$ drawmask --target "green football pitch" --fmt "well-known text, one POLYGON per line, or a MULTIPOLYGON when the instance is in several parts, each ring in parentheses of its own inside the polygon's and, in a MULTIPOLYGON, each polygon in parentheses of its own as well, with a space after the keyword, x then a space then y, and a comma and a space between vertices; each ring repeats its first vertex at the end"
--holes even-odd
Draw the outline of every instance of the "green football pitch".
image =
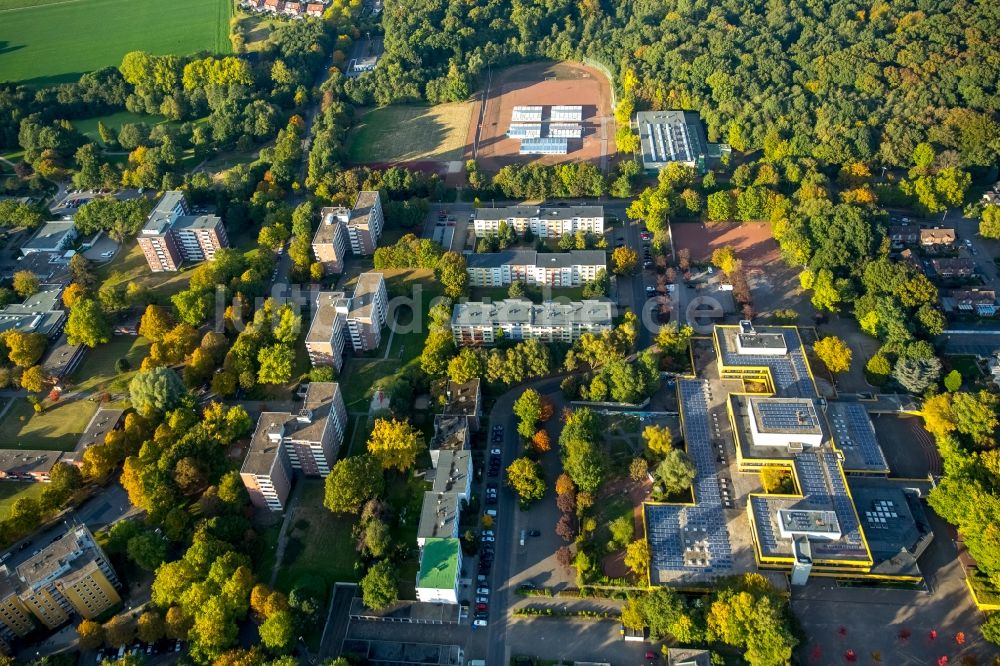
POLYGON ((125 52, 143 50, 156 55, 171 54, 185 55, 203 50, 227 54, 231 49, 228 34, 232 0, 57 0, 0 0, 0 81, 17 81, 39 86, 77 80, 82 73, 108 66, 117 66, 125 52))

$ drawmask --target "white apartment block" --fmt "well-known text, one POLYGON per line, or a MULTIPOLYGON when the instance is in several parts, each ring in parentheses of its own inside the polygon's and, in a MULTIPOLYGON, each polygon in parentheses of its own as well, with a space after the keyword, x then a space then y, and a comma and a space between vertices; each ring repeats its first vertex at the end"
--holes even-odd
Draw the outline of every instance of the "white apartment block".
POLYGON ((548 301, 539 305, 525 299, 506 299, 492 303, 480 302, 459 303, 454 306, 451 322, 454 339, 457 345, 492 345, 501 337, 506 340, 519 340, 536 339, 546 343, 557 342, 575 342, 585 333, 598 334, 612 328, 614 310, 611 302, 607 300, 585 300, 577 302, 563 303, 548 301))
POLYGON ((595 279, 599 271, 606 269, 606 253, 601 250, 575 250, 563 253, 540 253, 533 251, 519 251, 515 250, 492 253, 475 253, 466 256, 470 287, 497 287, 508 286, 516 280, 531 285, 539 285, 555 287, 577 287, 595 279))
POLYGON ((536 236, 542 238, 558 238, 566 234, 574 234, 580 230, 598 235, 604 234, 604 210, 602 206, 535 207, 531 206, 513 206, 502 208, 479 208, 475 210, 474 224, 475 236, 480 237, 498 233, 500 222, 504 221, 522 235, 527 228, 536 236))

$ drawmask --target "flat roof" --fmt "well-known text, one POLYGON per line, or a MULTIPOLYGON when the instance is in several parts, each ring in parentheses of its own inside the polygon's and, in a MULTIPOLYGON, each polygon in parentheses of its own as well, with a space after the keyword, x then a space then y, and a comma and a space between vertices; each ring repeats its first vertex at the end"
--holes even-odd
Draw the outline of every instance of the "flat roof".
POLYGON ((648 168, 656 168, 671 162, 693 163, 700 157, 706 155, 706 143, 703 126, 697 113, 678 110, 664 110, 662 111, 641 111, 636 114, 636 118, 644 166, 648 168))
POLYGON ((276 442, 270 437, 271 433, 281 434, 286 423, 294 418, 291 414, 284 412, 261 412, 255 430, 251 438, 251 443, 245 459, 240 469, 241 473, 263 476, 269 475, 281 450, 282 445, 280 435, 276 442))
POLYGON ((504 250, 499 252, 487 253, 472 253, 466 256, 467 266, 471 268, 498 268, 506 265, 531 266, 549 268, 570 268, 574 266, 597 266, 606 267, 606 252, 599 250, 575 250, 557 253, 540 253, 533 250, 504 250))
POLYGON ((379 199, 379 195, 378 191, 361 191, 358 195, 348 221, 349 226, 363 227, 367 227, 370 219, 370 215, 372 210, 375 206, 379 199))
POLYGON ((449 538, 453 536, 460 520, 462 499, 459 494, 452 492, 442 492, 428 491, 424 493, 419 519, 417 536, 422 539, 431 538, 449 538))
POLYGON ((459 540, 454 538, 430 538, 425 541, 421 554, 417 587, 428 589, 454 589, 459 574, 460 546, 459 540))
POLYGON ((384 277, 382 273, 376 272, 366 272, 359 275, 354 293, 351 299, 351 309, 348 316, 352 319, 370 320, 373 300, 376 293, 380 290, 380 286, 384 283, 384 277))
MULTIPOLYGON (((81 525, 73 527, 62 536, 18 566, 16 572, 26 585, 30 586, 43 581, 58 573, 70 563, 90 553, 92 555, 97 546, 90 532, 86 527, 81 525)), ((80 567, 90 563, 91 557, 77 563, 80 567)))
POLYGON ((770 398, 751 396, 749 402, 758 432, 769 433, 808 434, 817 435, 823 433, 813 400, 804 398, 770 398))
POLYGON ((64 455, 62 451, 34 450, 10 449, 0 449, 0 468, 6 476, 17 476, 33 474, 47 474, 64 455))
POLYGON ((320 222, 312 240, 312 244, 324 244, 333 243, 337 234, 341 229, 340 224, 347 221, 350 216, 350 209, 342 206, 335 207, 325 207, 320 210, 320 222))
POLYGON ((604 206, 566 206, 562 207, 526 206, 511 206, 505 207, 475 208, 475 220, 504 220, 514 218, 564 220, 578 218, 589 218, 604 217, 604 206))
POLYGON ((614 313, 614 304, 608 300, 587 300, 564 303, 550 301, 540 304, 535 304, 526 299, 504 299, 493 303, 479 302, 468 302, 456 304, 453 309, 452 324, 459 326, 505 325, 568 326, 575 323, 593 326, 611 326, 614 313))
POLYGON ((108 432, 114 430, 120 422, 124 413, 123 409, 111 409, 99 408, 92 418, 78 441, 75 451, 81 452, 91 445, 103 443, 108 432))
POLYGON ((306 337, 306 342, 317 342, 328 343, 332 340, 338 316, 342 316, 338 311, 338 307, 343 310, 349 310, 349 300, 343 292, 320 292, 317 296, 315 308, 306 337))
POLYGON ((875 429, 867 410, 863 404, 856 403, 828 402, 826 410, 827 419, 831 427, 834 444, 844 457, 843 465, 846 470, 870 472, 889 473, 890 469, 882 449, 878 441, 875 429))
POLYGON ((828 510, 790 509, 779 509, 777 513, 779 521, 786 532, 827 534, 833 536, 840 536, 840 528, 836 513, 828 510))
POLYGON ((56 284, 42 284, 39 291, 25 299, 23 303, 9 304, 0 310, 0 332, 15 329, 26 333, 39 332, 47 335, 65 319, 67 313, 59 307, 61 303, 62 285, 56 284))
POLYGON ((471 484, 470 474, 472 455, 470 450, 442 450, 439 454, 431 493, 464 493, 466 488, 471 484))
POLYGON ((439 414, 434 417, 434 433, 429 446, 430 450, 463 450, 467 446, 469 429, 468 416, 439 414))
POLYGON ((189 230, 209 230, 214 229, 221 224, 221 218, 213 214, 201 214, 197 215, 183 215, 178 217, 172 225, 173 229, 178 231, 189 230))
POLYGON ((43 224, 37 231, 32 238, 23 244, 21 249, 45 249, 52 248, 59 244, 63 239, 67 235, 75 232, 75 222, 71 220, 69 221, 50 221, 43 224))
POLYGON ((447 386, 448 401, 443 411, 444 415, 459 415, 474 416, 478 414, 481 395, 480 378, 474 378, 466 382, 459 383, 449 380, 447 386))

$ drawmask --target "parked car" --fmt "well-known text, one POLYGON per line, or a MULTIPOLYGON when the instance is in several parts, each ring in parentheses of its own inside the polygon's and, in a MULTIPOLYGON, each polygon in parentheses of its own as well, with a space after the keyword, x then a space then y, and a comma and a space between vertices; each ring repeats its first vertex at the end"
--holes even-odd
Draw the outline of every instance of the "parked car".
POLYGON ((491 593, 489 587, 485 586, 481 586, 476 589, 476 594, 479 595, 487 596, 491 593))
POLYGON ((495 519, 498 515, 498 513, 497 509, 486 509, 485 514, 490 516, 495 519))
POLYGON ((478 627, 486 627, 488 624, 487 620, 483 618, 478 618, 473 621, 473 626, 478 627))
POLYGON ((487 536, 485 535, 481 537, 481 541, 484 543, 490 543, 495 542, 495 537, 491 536, 487 536))
POLYGON ((478 603, 475 608, 476 608, 476 611, 488 611, 488 605, 485 603, 478 603))
POLYGON ((484 596, 475 596, 475 601, 477 604, 482 603, 488 603, 488 597, 484 596))
POLYGON ((541 533, 538 529, 533 529, 528 531, 528 535, 531 537, 540 537, 541 533))

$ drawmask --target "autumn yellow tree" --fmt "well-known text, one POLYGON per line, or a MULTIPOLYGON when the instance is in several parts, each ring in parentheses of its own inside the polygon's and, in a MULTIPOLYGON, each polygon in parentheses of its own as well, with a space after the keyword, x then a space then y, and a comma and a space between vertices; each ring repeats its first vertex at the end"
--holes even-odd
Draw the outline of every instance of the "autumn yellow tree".
POLYGON ((423 434, 405 421, 394 419, 376 419, 373 429, 368 441, 368 451, 377 458, 384 469, 394 468, 400 471, 405 471, 414 466, 418 454, 424 447, 423 434))
POLYGON ((627 545, 624 561, 627 567, 638 576, 645 577, 649 569, 651 558, 650 548, 646 539, 638 539, 627 545))
POLYGON ((729 246, 724 246, 713 251, 711 259, 712 264, 728 275, 733 273, 739 269, 741 265, 740 261, 737 257, 734 250, 729 246))
POLYGON ((642 435, 647 447, 653 453, 660 456, 665 455, 673 448, 673 435, 669 427, 665 425, 661 426, 649 425, 644 428, 642 435))
POLYGON ((843 340, 835 336, 828 336, 817 341, 814 345, 814 351, 816 355, 828 369, 831 373, 841 373, 849 371, 852 358, 852 351, 843 340))

